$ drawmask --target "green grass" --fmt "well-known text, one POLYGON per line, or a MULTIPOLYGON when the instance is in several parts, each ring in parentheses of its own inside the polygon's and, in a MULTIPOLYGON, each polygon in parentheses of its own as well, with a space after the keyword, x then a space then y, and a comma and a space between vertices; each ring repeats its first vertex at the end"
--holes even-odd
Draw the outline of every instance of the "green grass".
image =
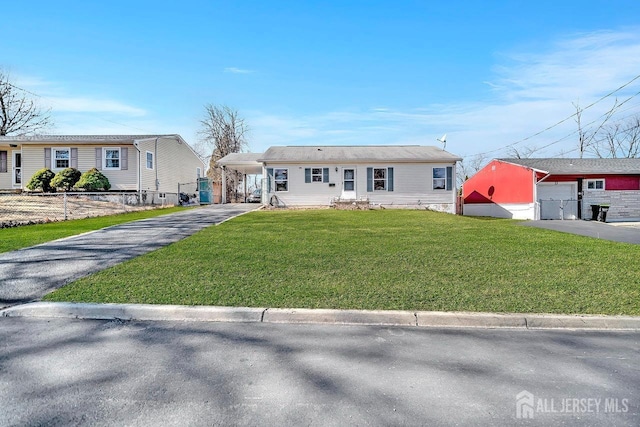
POLYGON ((136 220, 153 217, 184 210, 184 207, 167 208, 139 211, 114 215, 50 223, 30 225, 10 228, 0 229, 0 253, 11 251, 78 234, 136 220))
POLYGON ((180 242, 80 280, 47 296, 46 300, 239 306, 515 312, 618 314, 640 315, 640 274, 637 270, 640 246, 605 241, 518 225, 515 221, 463 217, 424 211, 379 210, 375 211, 319 211, 263 211, 247 214, 218 226, 208 228, 180 242))

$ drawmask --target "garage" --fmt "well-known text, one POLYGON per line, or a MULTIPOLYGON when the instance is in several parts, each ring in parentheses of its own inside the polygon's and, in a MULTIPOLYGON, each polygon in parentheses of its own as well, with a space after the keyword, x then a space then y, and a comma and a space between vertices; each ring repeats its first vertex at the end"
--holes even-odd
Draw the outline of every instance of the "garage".
POLYGON ((540 183, 537 187, 537 194, 540 207, 540 219, 547 219, 551 220, 562 219, 578 219, 577 182, 555 182, 553 183, 540 183))

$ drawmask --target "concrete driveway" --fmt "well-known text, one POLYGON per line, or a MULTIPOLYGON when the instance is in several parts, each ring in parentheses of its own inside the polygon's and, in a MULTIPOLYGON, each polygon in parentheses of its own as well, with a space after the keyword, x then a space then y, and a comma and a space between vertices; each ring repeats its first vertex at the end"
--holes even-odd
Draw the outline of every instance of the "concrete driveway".
POLYGON ((127 223, 11 252, 0 254, 0 307, 23 303, 37 299, 54 290, 75 280, 180 240, 202 229, 255 209, 257 205, 243 204, 214 205, 187 210, 183 212, 127 223))
POLYGON ((527 221, 520 224, 526 226, 541 228, 563 232, 585 236, 612 241, 636 244, 640 244, 640 228, 634 227, 628 227, 595 221, 573 220, 538 220, 534 221, 527 221))

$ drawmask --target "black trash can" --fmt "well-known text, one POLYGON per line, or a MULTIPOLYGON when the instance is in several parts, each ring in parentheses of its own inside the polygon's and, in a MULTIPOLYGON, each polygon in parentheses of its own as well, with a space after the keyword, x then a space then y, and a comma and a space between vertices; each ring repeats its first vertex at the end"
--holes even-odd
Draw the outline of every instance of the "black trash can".
POLYGON ((598 220, 598 216, 600 211, 600 205, 594 204, 591 205, 592 211, 592 216, 591 220, 596 221, 598 220))
POLYGON ((601 205, 600 208, 600 212, 601 214, 600 219, 602 222, 606 222, 607 213, 610 207, 610 205, 601 205))

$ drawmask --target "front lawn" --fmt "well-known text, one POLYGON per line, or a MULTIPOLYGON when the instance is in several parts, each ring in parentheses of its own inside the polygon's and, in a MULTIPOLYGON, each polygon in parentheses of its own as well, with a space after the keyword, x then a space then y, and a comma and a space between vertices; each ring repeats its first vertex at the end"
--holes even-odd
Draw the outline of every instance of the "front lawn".
POLYGON ((640 315, 640 274, 637 270, 640 247, 517 225, 516 221, 462 217, 425 211, 382 210, 370 211, 262 211, 250 213, 215 227, 210 227, 182 241, 80 280, 49 295, 44 299, 59 301, 117 302, 236 306, 515 312, 618 314, 640 315))
POLYGON ((90 218, 30 225, 0 229, 0 253, 19 249, 43 243, 54 240, 79 234, 127 222, 173 213, 184 210, 184 207, 172 207, 138 211, 107 216, 94 217, 90 218))

